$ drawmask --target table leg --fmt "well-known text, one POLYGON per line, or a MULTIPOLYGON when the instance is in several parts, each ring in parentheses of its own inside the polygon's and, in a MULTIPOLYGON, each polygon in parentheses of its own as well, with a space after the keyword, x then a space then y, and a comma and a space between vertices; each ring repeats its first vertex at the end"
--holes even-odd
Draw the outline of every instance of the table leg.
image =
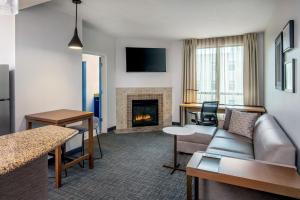
POLYGON ((170 165, 163 165, 163 167, 167 168, 172 169, 172 170, 170 174, 172 175, 176 170, 180 171, 184 171, 184 172, 187 170, 179 168, 180 164, 177 163, 177 135, 174 135, 174 145, 173 160, 173 165, 169 166, 170 165))
POLYGON ((184 116, 183 125, 184 127, 187 123, 187 110, 188 109, 184 108, 184 116))
POLYGON ((173 151, 174 155, 173 154, 174 157, 173 162, 174 160, 173 165, 173 171, 171 173, 172 175, 179 166, 177 163, 177 135, 174 135, 174 153, 173 151))
POLYGON ((32 122, 28 121, 26 121, 26 128, 27 130, 32 129, 32 122))
POLYGON ((88 119, 89 135, 88 145, 89 161, 89 168, 92 169, 94 168, 94 163, 93 154, 94 150, 93 145, 93 117, 91 117, 88 119))
POLYGON ((57 188, 61 187, 61 173, 62 169, 61 156, 61 147, 60 145, 55 148, 55 176, 56 186, 57 188))
POLYGON ((183 126, 182 115, 182 108, 181 105, 179 110, 180 112, 180 126, 183 126))
POLYGON ((194 198, 195 200, 199 200, 199 178, 198 177, 194 177, 194 198))
POLYGON ((186 177, 187 183, 187 200, 192 200, 192 176, 187 175, 186 177))

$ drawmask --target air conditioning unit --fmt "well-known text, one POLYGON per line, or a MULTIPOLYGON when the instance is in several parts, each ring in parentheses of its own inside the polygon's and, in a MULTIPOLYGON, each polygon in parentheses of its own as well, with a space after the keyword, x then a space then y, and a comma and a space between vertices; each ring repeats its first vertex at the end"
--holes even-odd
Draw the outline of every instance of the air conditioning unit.
POLYGON ((19 1, 17 0, 0 0, 0 15, 14 15, 18 14, 18 7, 19 1))

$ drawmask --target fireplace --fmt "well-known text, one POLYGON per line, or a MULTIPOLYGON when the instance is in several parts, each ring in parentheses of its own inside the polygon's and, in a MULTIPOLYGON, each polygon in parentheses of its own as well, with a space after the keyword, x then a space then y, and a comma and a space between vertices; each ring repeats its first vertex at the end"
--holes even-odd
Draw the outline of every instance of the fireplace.
POLYGON ((155 126, 159 125, 158 104, 158 100, 132 100, 132 127, 151 126, 155 126))

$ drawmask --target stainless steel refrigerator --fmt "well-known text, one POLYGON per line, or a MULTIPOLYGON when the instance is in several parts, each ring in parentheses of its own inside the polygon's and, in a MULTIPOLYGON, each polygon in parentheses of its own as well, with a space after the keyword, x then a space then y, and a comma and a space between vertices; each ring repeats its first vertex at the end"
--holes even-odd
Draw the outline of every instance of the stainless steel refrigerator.
POLYGON ((11 132, 10 111, 10 90, 9 71, 9 66, 7 65, 0 65, 0 135, 3 135, 11 132))

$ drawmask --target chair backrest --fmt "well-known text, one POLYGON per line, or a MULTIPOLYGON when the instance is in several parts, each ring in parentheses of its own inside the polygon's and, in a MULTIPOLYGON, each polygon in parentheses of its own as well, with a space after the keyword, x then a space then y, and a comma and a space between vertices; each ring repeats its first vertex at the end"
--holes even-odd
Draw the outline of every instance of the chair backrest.
POLYGON ((206 101, 208 102, 203 102, 202 105, 201 113, 200 115, 201 121, 212 122, 216 122, 218 121, 217 116, 218 106, 219 102, 217 101, 206 101))
MULTIPOLYGON (((99 118, 95 117, 93 117, 93 128, 95 129, 99 127, 99 118)), ((83 126, 88 129, 88 120, 84 120, 83 122, 83 126)))

